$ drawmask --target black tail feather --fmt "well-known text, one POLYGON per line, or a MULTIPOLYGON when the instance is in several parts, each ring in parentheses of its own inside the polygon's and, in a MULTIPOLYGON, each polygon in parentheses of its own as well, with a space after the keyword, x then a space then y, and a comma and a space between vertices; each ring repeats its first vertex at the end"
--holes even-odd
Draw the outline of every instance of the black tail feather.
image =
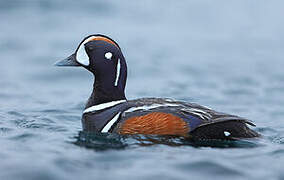
POLYGON ((190 136, 192 136, 192 138, 200 140, 200 139, 209 140, 217 140, 215 139, 224 140, 235 140, 247 138, 253 138, 258 137, 261 135, 256 132, 248 127, 246 121, 238 120, 228 120, 230 121, 213 122, 215 123, 206 124, 199 127, 190 132, 190 136))

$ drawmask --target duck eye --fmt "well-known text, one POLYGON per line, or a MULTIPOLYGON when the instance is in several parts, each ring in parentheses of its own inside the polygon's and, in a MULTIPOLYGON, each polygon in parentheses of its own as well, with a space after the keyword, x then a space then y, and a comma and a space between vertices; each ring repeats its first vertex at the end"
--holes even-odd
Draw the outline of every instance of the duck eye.
POLYGON ((111 52, 107 52, 106 54, 105 52, 105 58, 109 60, 111 60, 112 56, 112 53, 111 52))

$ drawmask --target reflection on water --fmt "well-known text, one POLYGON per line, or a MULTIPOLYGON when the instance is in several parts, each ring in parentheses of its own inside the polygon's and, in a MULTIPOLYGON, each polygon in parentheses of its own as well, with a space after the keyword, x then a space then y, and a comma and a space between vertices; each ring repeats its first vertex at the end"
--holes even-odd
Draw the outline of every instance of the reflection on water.
POLYGON ((242 140, 233 141, 211 140, 196 140, 188 138, 183 137, 171 136, 144 135, 123 135, 104 133, 92 133, 88 132, 80 131, 75 138, 76 140, 73 144, 91 149, 98 151, 105 150, 113 150, 120 149, 137 147, 142 146, 165 145, 174 147, 183 146, 190 146, 198 148, 198 147, 231 148, 248 148, 257 147, 261 145, 258 141, 258 139, 242 140))
POLYGON ((118 135, 112 134, 91 133, 80 131, 78 135, 79 136, 74 137, 76 138, 76 142, 73 143, 76 144, 76 145, 92 149, 97 150, 105 150, 120 149, 124 149, 127 145, 123 138, 118 135))

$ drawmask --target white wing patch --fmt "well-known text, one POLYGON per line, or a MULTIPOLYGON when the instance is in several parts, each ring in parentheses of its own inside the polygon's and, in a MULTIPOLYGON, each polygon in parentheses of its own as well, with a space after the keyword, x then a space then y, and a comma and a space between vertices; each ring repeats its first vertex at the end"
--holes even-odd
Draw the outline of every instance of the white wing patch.
POLYGON ((112 119, 112 120, 109 121, 104 127, 101 131, 103 133, 107 133, 109 130, 118 119, 121 113, 120 111, 119 113, 115 115, 112 119))
POLYGON ((83 115, 85 113, 92 112, 105 109, 116 105, 127 101, 125 100, 121 100, 117 101, 114 101, 106 103, 103 103, 98 105, 92 106, 88 108, 83 111, 83 115))

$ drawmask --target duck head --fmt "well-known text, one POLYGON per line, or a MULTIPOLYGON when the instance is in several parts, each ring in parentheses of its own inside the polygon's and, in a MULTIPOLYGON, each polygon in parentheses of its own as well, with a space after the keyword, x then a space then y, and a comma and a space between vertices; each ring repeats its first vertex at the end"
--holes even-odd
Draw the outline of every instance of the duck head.
POLYGON ((66 59, 59 61, 54 64, 57 66, 72 66, 83 67, 87 70, 91 72, 95 77, 93 92, 88 102, 86 107, 102 103, 118 100, 126 99, 124 91, 125 89, 127 74, 127 68, 126 64, 125 59, 118 44, 114 40, 104 35, 96 34, 88 36, 82 40, 74 53, 66 59))

